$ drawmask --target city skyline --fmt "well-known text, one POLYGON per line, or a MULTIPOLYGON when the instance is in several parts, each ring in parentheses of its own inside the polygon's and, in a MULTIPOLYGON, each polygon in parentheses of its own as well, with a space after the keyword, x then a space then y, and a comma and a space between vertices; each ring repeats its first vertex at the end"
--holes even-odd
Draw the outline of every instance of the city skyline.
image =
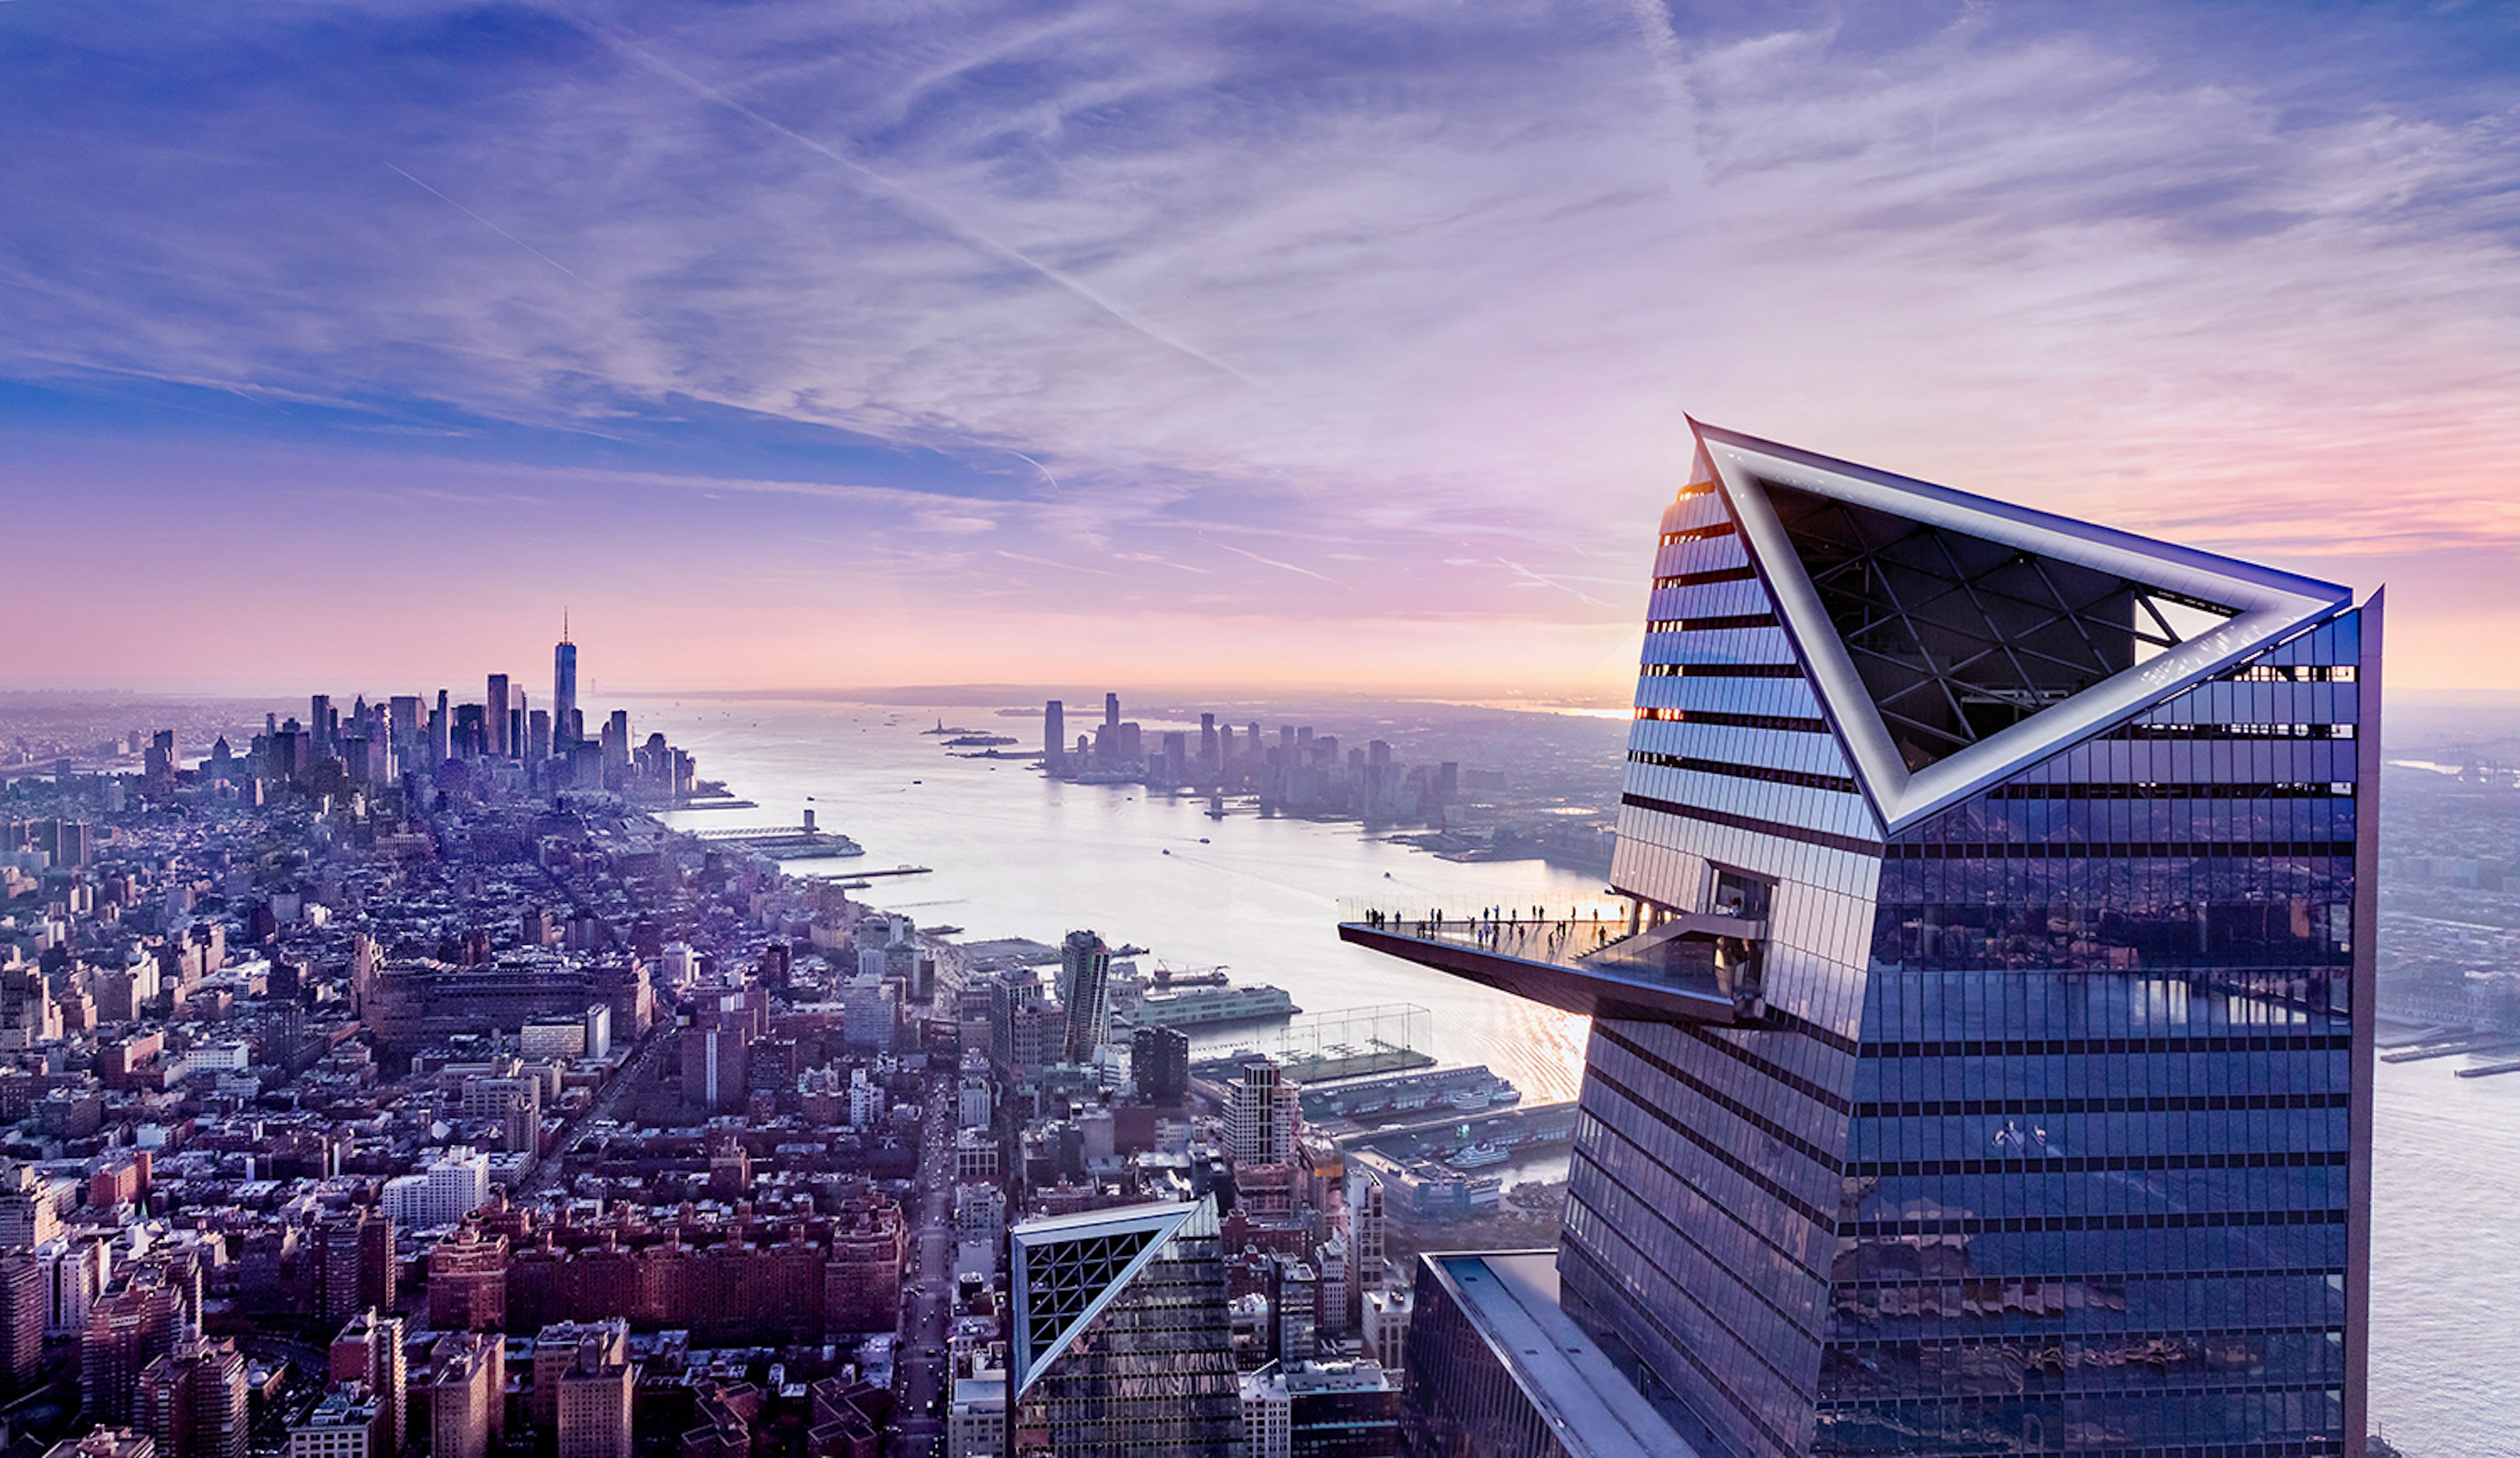
POLYGON ((2520 5, 2037 0, 1395 0, 1152 7, 1109 0, 678 7, 653 0, 16 3, 0 18, 0 501, 14 545, 0 701, 0 1434, 7 1458, 2431 1458, 2508 1447, 2520 1270, 2499 1237, 2520 1185, 2520 5))
POLYGON ((81 552, 24 563, 32 629, 83 651, 13 671, 14 685, 254 691, 374 669, 398 682, 460 682, 564 600, 611 644, 605 691, 1090 682, 1615 690, 1636 651, 1644 522, 1688 454, 1684 412, 2315 576, 2395 587, 2400 686, 2520 688, 2514 659, 2466 649, 2520 628, 2504 575, 2520 531, 2503 478, 2516 437, 2508 14, 2169 7, 1775 8, 1693 23, 1655 7, 1279 12, 1266 26, 1095 4, 932 16, 764 6, 702 22, 664 9, 156 14, 143 25, 41 4, 0 11, 13 221, 0 237, 0 425, 13 441, 0 479, 22 533, 112 548, 121 578, 98 595, 81 552), (317 565, 309 574, 223 570, 222 547, 254 544, 317 565))

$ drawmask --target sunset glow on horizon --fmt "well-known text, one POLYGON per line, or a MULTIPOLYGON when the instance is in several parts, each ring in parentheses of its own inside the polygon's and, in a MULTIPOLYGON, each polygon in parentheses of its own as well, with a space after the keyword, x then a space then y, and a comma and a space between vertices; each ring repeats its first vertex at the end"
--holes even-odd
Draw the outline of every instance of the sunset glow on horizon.
POLYGON ((1657 514, 1688 472, 1688 417, 1984 494, 2390 595, 2391 688, 2520 690, 2520 269, 2513 20, 2500 10, 2124 5, 1783 6, 1712 22, 1639 4, 1221 8, 951 5, 143 7, 143 13, 27 0, 0 7, 0 492, 24 553, 10 583, 20 631, 1 685, 259 692, 355 677, 376 692, 541 671, 566 609, 596 691, 1068 682, 1622 696, 1633 681, 1657 514))

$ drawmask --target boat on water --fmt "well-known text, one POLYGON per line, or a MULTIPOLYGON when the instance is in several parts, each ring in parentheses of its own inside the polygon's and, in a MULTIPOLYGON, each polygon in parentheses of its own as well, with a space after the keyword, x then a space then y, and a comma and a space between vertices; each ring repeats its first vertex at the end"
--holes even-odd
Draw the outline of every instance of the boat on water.
POLYGON ((1283 989, 1266 985, 1242 986, 1194 986, 1166 991, 1149 990, 1130 1004, 1115 1010, 1115 1020, 1130 1029, 1158 1027, 1183 1028, 1288 1017, 1300 1011, 1283 989))
POLYGON ((1466 1147, 1448 1157, 1444 1162, 1457 1169, 1473 1169, 1506 1162, 1510 1158, 1508 1151, 1493 1142, 1480 1142, 1466 1147))

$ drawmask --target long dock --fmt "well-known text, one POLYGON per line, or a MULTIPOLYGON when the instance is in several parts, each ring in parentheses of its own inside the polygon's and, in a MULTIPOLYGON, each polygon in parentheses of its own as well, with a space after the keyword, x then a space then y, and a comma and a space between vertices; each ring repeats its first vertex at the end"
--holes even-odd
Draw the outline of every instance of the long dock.
POLYGON ((1411 1140, 1431 1134, 1446 1142, 1462 1142, 1459 1130, 1466 1125, 1471 1130, 1467 1142, 1487 1140, 1510 1149, 1562 1141, 1571 1136, 1578 1105, 1566 1102, 1474 1112, 1449 1111, 1449 1117, 1436 1117, 1364 1127, 1342 1120, 1324 1121, 1334 1141, 1343 1148, 1375 1147, 1388 1141, 1411 1140))
POLYGON ((2406 1064, 2452 1056, 2497 1052, 2520 1046, 2520 1038, 2499 1035, 2482 1035, 2457 1038, 2453 1041, 2408 1048, 2380 1055, 2382 1061, 2392 1064, 2406 1064))

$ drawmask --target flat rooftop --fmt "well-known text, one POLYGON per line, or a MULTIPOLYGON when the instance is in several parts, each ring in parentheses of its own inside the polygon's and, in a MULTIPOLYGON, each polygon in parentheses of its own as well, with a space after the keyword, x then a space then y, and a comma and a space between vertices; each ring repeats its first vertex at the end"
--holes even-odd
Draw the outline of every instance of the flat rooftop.
POLYGON ((1563 1310, 1554 1252, 1428 1254, 1456 1291, 1464 1312, 1507 1357, 1531 1401, 1568 1452, 1584 1458, 1694 1458, 1697 1451, 1659 1414, 1563 1310))

